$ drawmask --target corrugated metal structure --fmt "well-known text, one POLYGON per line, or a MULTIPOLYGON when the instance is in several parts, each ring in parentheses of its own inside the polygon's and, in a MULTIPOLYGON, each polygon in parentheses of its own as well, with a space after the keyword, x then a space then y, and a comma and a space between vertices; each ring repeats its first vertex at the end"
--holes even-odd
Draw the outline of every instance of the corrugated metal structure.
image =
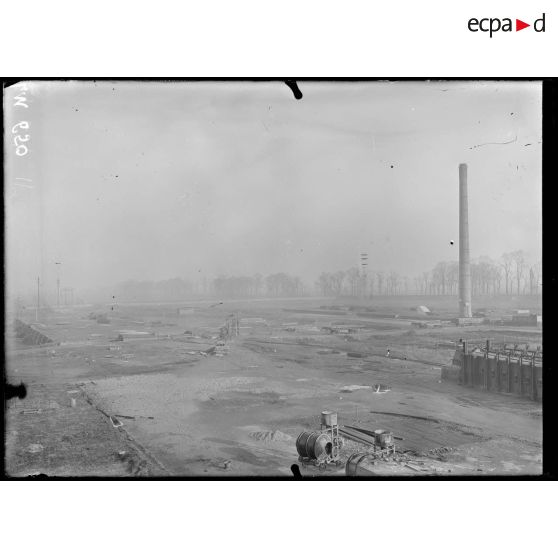
POLYGON ((542 402, 543 387, 542 352, 538 346, 536 351, 515 347, 491 348, 488 340, 484 349, 476 348, 470 351, 466 342, 456 352, 451 366, 442 367, 442 380, 449 380, 456 379, 462 385, 488 391, 513 394, 542 402))
POLYGON ((508 354, 494 353, 471 353, 462 355, 462 364, 459 382, 464 385, 491 391, 510 393, 529 398, 533 400, 541 401, 543 390, 542 361, 533 356, 532 357, 512 356, 508 354))
POLYGON ((542 316, 539 314, 533 314, 529 313, 527 314, 519 314, 513 315, 511 320, 513 325, 520 325, 540 327, 542 326, 542 316))

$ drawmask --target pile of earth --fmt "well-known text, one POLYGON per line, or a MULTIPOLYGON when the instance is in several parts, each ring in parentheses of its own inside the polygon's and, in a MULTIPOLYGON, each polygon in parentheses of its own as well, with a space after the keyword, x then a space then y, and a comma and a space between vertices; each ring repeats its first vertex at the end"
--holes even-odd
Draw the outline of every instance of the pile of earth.
POLYGON ((293 440, 291 436, 282 432, 278 430, 272 431, 260 431, 250 432, 249 436, 259 441, 268 442, 277 442, 288 441, 293 440))

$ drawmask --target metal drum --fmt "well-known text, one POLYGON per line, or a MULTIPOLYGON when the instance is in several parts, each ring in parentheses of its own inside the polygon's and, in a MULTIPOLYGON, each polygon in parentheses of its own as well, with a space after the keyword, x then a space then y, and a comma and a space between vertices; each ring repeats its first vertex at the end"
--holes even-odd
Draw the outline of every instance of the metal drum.
POLYGON ((337 426, 337 412, 329 411, 322 411, 321 416, 322 422, 320 423, 324 426, 332 427, 333 426, 337 426))
POLYGON ((296 441, 296 446, 299 456, 303 458, 315 459, 319 459, 332 452, 332 445, 330 436, 324 433, 312 431, 309 432, 302 432, 298 437, 296 441))
POLYGON ((345 470, 346 476, 375 476, 376 474, 374 462, 374 456, 366 453, 355 453, 349 457, 346 463, 345 470))
POLYGON ((376 444, 380 446, 383 449, 393 446, 393 436, 392 432, 387 431, 383 430, 375 430, 374 432, 375 436, 376 444))

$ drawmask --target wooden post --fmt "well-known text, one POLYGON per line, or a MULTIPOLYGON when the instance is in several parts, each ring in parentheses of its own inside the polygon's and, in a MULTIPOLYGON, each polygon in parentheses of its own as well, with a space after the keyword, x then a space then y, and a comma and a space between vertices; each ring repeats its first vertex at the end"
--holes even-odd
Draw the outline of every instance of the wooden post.
POLYGON ((531 359, 531 399, 536 401, 537 397, 536 376, 535 362, 535 358, 534 355, 531 359))

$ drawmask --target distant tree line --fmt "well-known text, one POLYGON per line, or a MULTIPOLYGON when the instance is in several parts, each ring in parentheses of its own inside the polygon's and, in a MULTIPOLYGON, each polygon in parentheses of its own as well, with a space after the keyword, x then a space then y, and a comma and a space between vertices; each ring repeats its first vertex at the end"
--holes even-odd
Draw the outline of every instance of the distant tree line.
MULTIPOLYGON (((193 295, 215 296, 223 298, 274 297, 288 297, 307 296, 312 294, 329 297, 343 296, 364 298, 379 296, 424 295, 457 295, 459 282, 459 262, 438 262, 432 269, 410 278, 395 271, 367 270, 357 267, 331 272, 322 272, 314 283, 314 288, 308 288, 299 277, 280 272, 264 276, 260 273, 250 276, 232 276, 220 275, 212 279, 203 278, 197 283, 184 279, 177 278, 161 281, 128 281, 118 284, 114 292, 118 301, 176 301, 189 298, 193 295)), ((471 283, 473 295, 509 295, 524 294, 539 295, 543 268, 541 262, 530 264, 523 250, 503 254, 498 262, 485 257, 471 261, 471 283)))
POLYGON ((131 280, 120 283, 114 288, 114 295, 117 301, 169 301, 180 300, 191 296, 194 292, 194 285, 189 280, 178 278, 159 281, 135 281, 131 280))
MULTIPOLYGON (((471 262, 471 289, 473 295, 528 294, 537 296, 540 292, 542 273, 542 262, 537 262, 530 265, 523 250, 503 254, 500 261, 494 261, 487 258, 480 258, 471 262)), ((459 279, 459 262, 439 262, 430 272, 426 272, 414 279, 417 293, 435 295, 457 294, 459 279)))
MULTIPOLYGON (((315 283, 315 292, 323 296, 347 296, 360 297, 387 296, 420 294, 425 295, 457 295, 459 282, 459 262, 439 262, 432 270, 424 272, 414 277, 412 281, 406 276, 401 276, 397 271, 368 271, 355 267, 334 272, 322 272, 315 283)), ((483 257, 471 262, 471 287, 473 295, 526 294, 539 295, 542 275, 542 266, 541 261, 530 265, 523 250, 503 254, 499 262, 483 257)))
POLYGON ((178 301, 196 296, 214 296, 232 298, 245 298, 262 296, 277 297, 294 297, 308 294, 300 278, 284 273, 276 273, 265 277, 259 273, 252 276, 230 276, 220 275, 212 280, 203 279, 196 283, 180 278, 158 281, 137 281, 131 280, 119 283, 111 293, 115 298, 115 302, 138 301, 178 301))
POLYGON ((260 296, 283 297, 292 297, 301 296, 305 294, 304 286, 300 278, 283 273, 276 273, 265 277, 261 274, 257 274, 252 276, 227 276, 221 275, 214 279, 212 285, 214 294, 223 297, 255 297, 260 296))

